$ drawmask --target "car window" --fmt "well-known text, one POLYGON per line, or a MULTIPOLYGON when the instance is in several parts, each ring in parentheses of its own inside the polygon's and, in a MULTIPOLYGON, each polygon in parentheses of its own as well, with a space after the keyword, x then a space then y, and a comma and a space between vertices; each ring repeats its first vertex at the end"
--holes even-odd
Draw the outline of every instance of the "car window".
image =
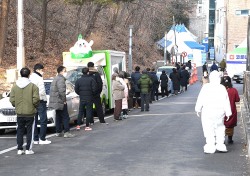
POLYGON ((78 68, 78 69, 68 71, 67 74, 66 79, 69 81, 74 85, 77 79, 79 79, 82 75, 82 68, 78 68))
POLYGON ((66 90, 67 88, 66 92, 69 93, 74 92, 74 87, 72 83, 68 81, 66 81, 66 90))

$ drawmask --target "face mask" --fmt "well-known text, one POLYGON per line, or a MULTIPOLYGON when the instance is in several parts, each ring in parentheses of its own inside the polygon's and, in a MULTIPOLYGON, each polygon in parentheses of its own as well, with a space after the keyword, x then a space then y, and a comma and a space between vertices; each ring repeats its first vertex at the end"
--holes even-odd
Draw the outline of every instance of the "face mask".
POLYGON ((207 73, 205 71, 204 73, 204 77, 207 77, 207 73))
POLYGON ((66 79, 67 73, 68 72, 65 72, 64 71, 63 75, 66 79))

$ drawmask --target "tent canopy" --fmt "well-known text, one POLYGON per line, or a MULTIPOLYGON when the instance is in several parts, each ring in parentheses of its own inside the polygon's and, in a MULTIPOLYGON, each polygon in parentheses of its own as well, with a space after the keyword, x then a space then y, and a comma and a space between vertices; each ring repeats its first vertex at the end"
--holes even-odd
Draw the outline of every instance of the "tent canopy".
MULTIPOLYGON (((197 43, 194 38, 196 37, 190 32, 188 30, 184 25, 175 25, 177 26, 172 26, 171 30, 167 33, 167 50, 170 52, 172 48, 173 48, 176 44, 178 48, 178 52, 180 53, 184 51, 188 53, 188 52, 192 52, 193 49, 204 50, 205 48, 204 46, 197 43)), ((157 46, 163 49, 165 45, 165 38, 163 37, 162 39, 157 42, 156 41, 157 46)))

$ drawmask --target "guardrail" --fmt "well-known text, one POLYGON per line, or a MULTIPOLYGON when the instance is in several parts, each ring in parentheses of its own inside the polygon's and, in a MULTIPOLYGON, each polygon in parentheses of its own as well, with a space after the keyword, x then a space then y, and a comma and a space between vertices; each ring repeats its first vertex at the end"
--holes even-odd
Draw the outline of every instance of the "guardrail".
POLYGON ((250 141, 249 142, 250 136, 250 113, 249 109, 250 105, 250 71, 245 71, 244 73, 244 77, 243 94, 243 106, 241 108, 241 117, 243 128, 244 128, 245 138, 246 143, 245 144, 248 150, 248 154, 250 155, 250 145, 249 147, 250 141))

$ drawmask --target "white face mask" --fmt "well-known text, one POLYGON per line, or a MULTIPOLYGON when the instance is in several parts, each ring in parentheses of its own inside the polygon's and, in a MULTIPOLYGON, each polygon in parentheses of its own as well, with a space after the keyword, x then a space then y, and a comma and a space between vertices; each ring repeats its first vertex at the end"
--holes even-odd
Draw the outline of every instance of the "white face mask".
POLYGON ((63 75, 66 79, 67 73, 68 72, 65 72, 64 71, 63 75))

